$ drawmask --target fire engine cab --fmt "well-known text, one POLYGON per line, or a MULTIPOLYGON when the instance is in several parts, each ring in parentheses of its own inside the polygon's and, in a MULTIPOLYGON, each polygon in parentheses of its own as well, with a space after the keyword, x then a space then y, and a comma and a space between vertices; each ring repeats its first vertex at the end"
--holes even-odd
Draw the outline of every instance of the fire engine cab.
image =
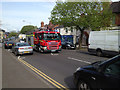
POLYGON ((33 49, 34 49, 41 52, 56 52, 61 51, 61 36, 59 32, 52 31, 48 31, 45 30, 41 31, 36 31, 32 33, 34 34, 30 35, 27 35, 26 39, 26 43, 27 41, 32 47, 33 45, 33 49))

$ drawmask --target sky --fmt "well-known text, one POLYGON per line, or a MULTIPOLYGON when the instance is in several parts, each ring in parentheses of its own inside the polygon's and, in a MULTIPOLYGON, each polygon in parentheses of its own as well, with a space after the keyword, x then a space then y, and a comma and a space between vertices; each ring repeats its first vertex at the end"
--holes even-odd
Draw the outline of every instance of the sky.
POLYGON ((40 27, 41 20, 42 21, 46 24, 50 23, 49 22, 50 13, 52 10, 55 4, 55 2, 2 2, 2 19, 1 17, 2 23, 1 28, 5 30, 6 31, 11 31, 15 30, 16 31, 20 31, 23 26, 28 25, 33 25, 39 27, 40 27))
MULTIPOLYGON (((6 32, 15 31, 19 31, 21 30, 23 26, 28 25, 33 25, 39 27, 41 26, 41 21, 45 22, 43 23, 45 24, 49 24, 49 19, 48 19, 50 16, 51 12, 55 5, 55 0, 43 0, 45 1, 41 0, 19 0, 21 1, 17 0, 18 1, 14 0, 2 0, 0 3, 0 22, 1 20, 0 25, 1 23, 0 28, 5 30, 6 32)), ((120 1, 118 0, 112 0, 112 2, 116 1, 120 1)))

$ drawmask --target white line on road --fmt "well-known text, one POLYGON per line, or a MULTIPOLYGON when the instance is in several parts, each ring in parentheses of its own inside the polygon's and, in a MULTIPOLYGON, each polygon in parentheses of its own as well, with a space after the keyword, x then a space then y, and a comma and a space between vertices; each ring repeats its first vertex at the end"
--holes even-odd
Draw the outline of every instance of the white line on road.
POLYGON ((25 59, 25 57, 18 56, 18 59, 25 59))
POLYGON ((86 61, 73 58, 69 57, 67 58, 69 59, 77 61, 82 62, 89 64, 91 64, 91 62, 86 61))
POLYGON ((59 54, 55 54, 51 53, 51 55, 57 55, 59 54))

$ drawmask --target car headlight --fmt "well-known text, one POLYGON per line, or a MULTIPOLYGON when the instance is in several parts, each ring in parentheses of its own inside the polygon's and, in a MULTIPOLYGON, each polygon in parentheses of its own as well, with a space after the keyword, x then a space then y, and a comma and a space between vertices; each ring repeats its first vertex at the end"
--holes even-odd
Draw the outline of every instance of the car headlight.
POLYGON ((75 70, 78 71, 82 68, 80 67, 79 67, 75 70))
POLYGON ((67 46, 71 47, 70 46, 69 43, 67 46))

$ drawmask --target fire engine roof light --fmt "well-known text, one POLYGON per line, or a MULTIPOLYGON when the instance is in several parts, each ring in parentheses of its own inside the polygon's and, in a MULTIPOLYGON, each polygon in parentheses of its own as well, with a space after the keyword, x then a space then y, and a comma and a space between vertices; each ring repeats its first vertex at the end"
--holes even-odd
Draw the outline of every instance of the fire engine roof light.
POLYGON ((58 32, 58 30, 55 30, 55 32, 58 32))

